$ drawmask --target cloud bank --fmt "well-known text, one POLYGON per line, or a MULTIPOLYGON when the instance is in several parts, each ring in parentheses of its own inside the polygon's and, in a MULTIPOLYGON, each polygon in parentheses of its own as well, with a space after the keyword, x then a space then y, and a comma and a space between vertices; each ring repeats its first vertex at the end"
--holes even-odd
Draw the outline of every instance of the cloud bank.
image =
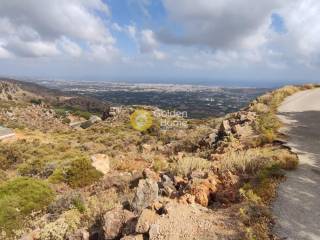
MULTIPOLYGON (((29 61, 29 65, 35 65, 31 68, 37 72, 36 64, 45 67, 49 73, 55 73, 57 69, 69 74, 76 72, 99 74, 99 76, 152 76, 181 76, 224 77, 237 76, 257 78, 257 73, 264 76, 286 78, 299 75, 314 78, 318 75, 320 63, 320 2, 316 0, 241 0, 234 1, 230 0, 162 0, 157 5, 151 0, 128 0, 121 2, 114 0, 53 0, 47 1, 37 0, 11 1, 0 1, 0 59, 3 66, 16 64, 18 70, 26 66, 26 59, 32 58, 36 61, 29 61), (130 16, 130 10, 134 5, 137 12, 130 16), (49 61, 53 66, 48 66, 49 61)), ((8 73, 0 67, 0 73, 8 73)))

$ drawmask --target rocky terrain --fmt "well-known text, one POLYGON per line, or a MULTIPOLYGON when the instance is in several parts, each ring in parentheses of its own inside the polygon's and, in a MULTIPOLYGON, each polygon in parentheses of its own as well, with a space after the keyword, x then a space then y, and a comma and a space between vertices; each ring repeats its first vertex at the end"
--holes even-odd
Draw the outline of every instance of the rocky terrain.
POLYGON ((285 87, 262 96, 241 111, 227 115, 223 118, 210 118, 202 120, 192 120, 177 116, 156 116, 156 107, 140 106, 124 107, 120 109, 111 108, 106 104, 101 105, 94 100, 75 96, 66 96, 57 92, 45 91, 45 96, 34 96, 36 87, 25 87, 21 84, 3 79, 0 83, 0 124, 14 130, 17 136, 0 142, 0 239, 51 240, 149 239, 153 240, 168 239, 276 239, 271 230, 273 221, 268 207, 275 195, 278 183, 284 179, 284 170, 294 169, 297 165, 297 156, 281 145, 278 130, 281 125, 276 116, 276 109, 284 98, 298 91, 315 87, 311 85, 299 87, 285 87), (153 114, 153 126, 141 132, 134 129, 130 124, 130 115, 137 109, 143 109, 153 114), (185 128, 160 128, 164 117, 167 122, 185 122, 185 128), (73 127, 72 121, 85 121, 85 125, 73 127))

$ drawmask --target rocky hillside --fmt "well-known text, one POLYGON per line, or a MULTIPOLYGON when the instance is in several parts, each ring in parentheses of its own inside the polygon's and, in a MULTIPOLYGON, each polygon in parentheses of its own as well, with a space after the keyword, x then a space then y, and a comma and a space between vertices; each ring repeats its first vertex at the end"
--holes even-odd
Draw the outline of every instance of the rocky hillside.
MULTIPOLYGON (((109 112, 103 121, 98 121, 84 129, 71 128, 65 116, 74 116, 76 112, 65 108, 59 109, 44 98, 40 104, 3 98, 1 102, 0 120, 3 125, 12 127, 17 137, 0 142, 0 239, 82 240, 89 239, 152 239, 276 239, 271 235, 272 220, 268 207, 276 191, 277 184, 284 179, 284 170, 294 169, 297 164, 297 157, 281 145, 277 131, 281 125, 275 115, 277 107, 285 97, 295 92, 312 86, 288 87, 273 92, 259 98, 247 108, 220 119, 192 120, 177 116, 158 116, 159 109, 143 106, 125 107, 109 112), (152 126, 144 131, 136 131, 131 123, 133 114, 137 109, 149 112, 153 117, 152 126), (167 128, 162 128, 165 121, 167 128)), ((68 104, 77 105, 80 101, 66 98, 68 104)))

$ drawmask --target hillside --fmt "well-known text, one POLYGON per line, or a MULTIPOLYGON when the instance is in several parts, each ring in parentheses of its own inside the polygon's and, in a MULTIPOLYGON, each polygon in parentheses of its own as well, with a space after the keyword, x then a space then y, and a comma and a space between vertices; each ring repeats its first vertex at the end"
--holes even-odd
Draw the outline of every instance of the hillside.
POLYGON ((218 119, 192 120, 175 115, 159 114, 160 109, 146 106, 124 107, 111 112, 108 104, 77 96, 66 96, 56 91, 46 90, 14 81, 1 80, 1 95, 0 124, 13 130, 17 136, 0 141, 0 219, 1 239, 39 239, 43 240, 76 239, 226 239, 274 239, 271 233, 272 222, 269 205, 275 194, 278 183, 284 179, 283 169, 294 169, 298 163, 297 156, 284 147, 278 139, 278 130, 281 125, 275 114, 278 106, 284 98, 298 91, 315 86, 286 87, 260 97, 245 109, 218 119), (90 117, 84 113, 104 115, 104 119, 92 123, 84 128, 72 128, 69 121, 90 117), (147 129, 139 128, 139 121, 132 123, 138 109, 153 119, 147 129))

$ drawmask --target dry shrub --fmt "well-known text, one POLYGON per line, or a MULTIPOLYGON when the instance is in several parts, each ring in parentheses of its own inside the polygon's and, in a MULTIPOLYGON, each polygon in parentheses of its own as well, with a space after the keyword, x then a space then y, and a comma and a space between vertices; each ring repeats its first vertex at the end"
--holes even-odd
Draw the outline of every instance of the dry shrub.
POLYGON ((169 162, 165 161, 165 159, 158 157, 154 159, 153 168, 154 171, 159 172, 166 170, 168 167, 168 163, 169 162))
POLYGON ((97 220, 98 219, 109 210, 113 208, 117 203, 118 202, 118 198, 117 194, 114 190, 110 190, 108 191, 99 193, 99 194, 89 197, 86 202, 85 206, 86 210, 83 217, 86 222, 90 225, 94 224, 97 220))
POLYGON ((81 222, 81 214, 75 209, 68 211, 64 213, 55 221, 45 225, 43 229, 41 229, 40 236, 41 240, 62 240, 66 239, 67 236, 77 230, 81 222))
POLYGON ((265 104, 263 103, 258 103, 260 102, 256 103, 257 104, 253 105, 253 111, 259 113, 266 113, 270 111, 269 107, 265 104))
POLYGON ((298 164, 298 159, 297 155, 292 153, 286 149, 259 148, 253 148, 248 150, 238 151, 231 151, 225 154, 224 154, 223 158, 220 163, 221 170, 228 170, 241 173, 247 173, 254 174, 263 169, 268 168, 274 165, 278 165, 282 169, 288 170, 292 170, 296 168, 298 164))
POLYGON ((285 149, 281 149, 276 152, 275 156, 281 168, 287 170, 292 170, 296 169, 299 163, 299 160, 297 155, 285 149))
POLYGON ((211 162, 207 161, 206 159, 195 157, 185 157, 181 159, 180 159, 172 164, 171 163, 171 168, 173 172, 177 175, 181 175, 185 176, 192 172, 192 171, 199 170, 208 170, 212 166, 211 162))
POLYGON ((272 158, 273 154, 272 150, 268 148, 252 148, 254 149, 250 149, 242 151, 231 151, 225 154, 222 161, 221 160, 220 166, 222 170, 229 170, 234 172, 245 173, 249 173, 253 174, 270 164, 271 164, 270 158, 272 158))

